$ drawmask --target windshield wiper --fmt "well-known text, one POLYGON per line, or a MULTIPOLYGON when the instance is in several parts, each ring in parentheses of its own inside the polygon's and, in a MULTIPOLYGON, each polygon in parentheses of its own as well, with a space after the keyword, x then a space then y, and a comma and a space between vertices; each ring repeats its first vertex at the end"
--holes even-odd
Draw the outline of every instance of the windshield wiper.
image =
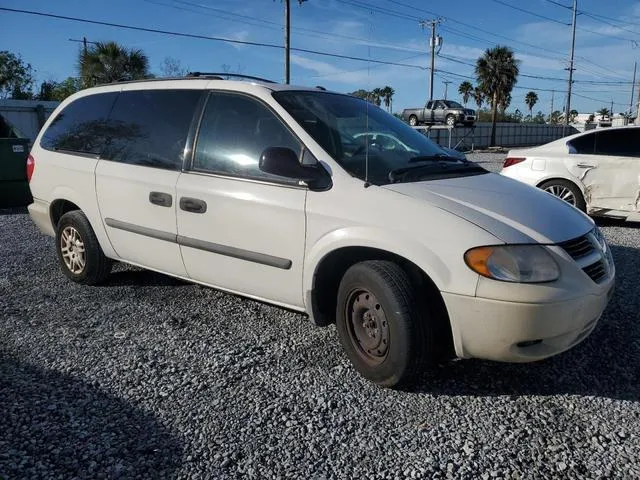
POLYGON ((485 170, 480 167, 468 161, 464 161, 446 156, 442 158, 437 157, 432 159, 429 163, 425 163, 420 165, 412 165, 394 169, 389 172, 388 177, 390 183, 396 183, 406 177, 408 173, 420 170, 433 170, 434 168, 441 168, 448 172, 455 171, 467 171, 470 169, 474 170, 475 169, 483 171, 485 170))
POLYGON ((451 156, 444 153, 437 153, 439 154, 427 155, 421 155, 412 157, 409 159, 409 163, 431 161, 441 161, 460 162, 461 160, 457 158, 451 156))

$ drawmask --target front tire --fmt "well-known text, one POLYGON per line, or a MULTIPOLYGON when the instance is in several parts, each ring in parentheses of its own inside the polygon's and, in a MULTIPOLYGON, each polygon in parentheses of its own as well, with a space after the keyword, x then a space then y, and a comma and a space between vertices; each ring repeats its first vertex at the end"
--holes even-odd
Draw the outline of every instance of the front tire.
POLYGON ((427 360, 434 358, 433 337, 426 315, 420 315, 420 300, 406 272, 395 262, 375 260, 355 264, 346 271, 339 286, 336 317, 336 324, 341 343, 347 355, 357 371, 365 378, 381 386, 392 387, 409 384, 418 372, 426 366, 427 360))
POLYGON ((451 126, 452 127, 456 125, 456 120, 454 116, 450 114, 446 116, 445 122, 447 126, 451 126))
POLYGON ((418 124, 418 120, 416 116, 415 115, 411 115, 409 118, 409 125, 412 126, 417 126, 418 124))
POLYGON ((63 273, 74 282, 87 285, 93 285, 101 283, 107 278, 111 270, 113 262, 106 257, 86 216, 79 209, 65 213, 58 222, 56 236, 56 250, 63 273))
POLYGON ((553 179, 555 180, 550 180, 539 185, 539 188, 563 200, 584 212, 586 212, 586 203, 583 195, 580 189, 573 183, 569 181, 560 179, 553 179))

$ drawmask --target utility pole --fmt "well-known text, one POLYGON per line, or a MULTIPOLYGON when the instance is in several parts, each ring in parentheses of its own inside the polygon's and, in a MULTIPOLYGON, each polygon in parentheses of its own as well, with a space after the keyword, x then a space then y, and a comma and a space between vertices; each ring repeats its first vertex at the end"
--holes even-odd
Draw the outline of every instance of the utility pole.
POLYGON ((631 94, 631 98, 629 108, 629 116, 630 118, 633 112, 633 103, 635 90, 636 76, 637 66, 637 62, 638 61, 634 62, 634 70, 632 83, 631 94))
POLYGON ((433 101, 433 85, 434 81, 435 59, 435 47, 442 43, 440 37, 436 37, 436 26, 440 23, 441 19, 436 19, 428 21, 423 20, 419 23, 423 28, 428 25, 431 27, 430 46, 431 63, 430 70, 429 97, 429 101, 433 101))
MULTIPOLYGON (((284 60, 285 64, 285 84, 290 84, 290 0, 283 0, 284 6, 284 44, 285 56, 284 60)), ((298 3, 301 5, 305 0, 298 0, 298 3)))
POLYGON ((88 51, 88 49, 87 45, 89 44, 96 45, 97 43, 98 42, 88 41, 86 37, 83 37, 82 40, 76 39, 67 39, 70 41, 83 44, 83 50, 85 55, 87 55, 88 51))
POLYGON ((613 115, 614 115, 613 111, 614 107, 614 102, 612 98, 611 102, 610 117, 612 121, 613 119, 613 115))
POLYGON ((572 80, 574 68, 574 54, 575 48, 576 28, 577 6, 577 0, 573 0, 572 30, 572 40, 570 56, 569 65, 569 74, 568 87, 566 108, 565 121, 565 125, 569 125, 569 113, 571 109, 571 96, 572 86, 573 80, 572 80))
POLYGON ((551 119, 554 109, 554 102, 555 90, 552 90, 551 105, 551 110, 549 115, 549 119, 551 119))
POLYGON ((443 82, 445 85, 445 89, 444 98, 446 101, 447 97, 448 89, 448 84, 452 83, 452 81, 446 80, 444 80, 443 82))

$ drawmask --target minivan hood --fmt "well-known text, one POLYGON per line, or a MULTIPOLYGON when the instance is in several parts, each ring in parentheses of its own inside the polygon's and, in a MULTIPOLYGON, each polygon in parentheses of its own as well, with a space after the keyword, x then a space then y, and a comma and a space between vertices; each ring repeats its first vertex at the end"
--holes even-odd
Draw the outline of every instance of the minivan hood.
POLYGON ((450 212, 484 229, 506 243, 558 243, 581 236, 593 228, 593 221, 587 216, 562 200, 536 188, 494 173, 463 177, 410 183, 386 184, 383 188, 423 201, 450 212))

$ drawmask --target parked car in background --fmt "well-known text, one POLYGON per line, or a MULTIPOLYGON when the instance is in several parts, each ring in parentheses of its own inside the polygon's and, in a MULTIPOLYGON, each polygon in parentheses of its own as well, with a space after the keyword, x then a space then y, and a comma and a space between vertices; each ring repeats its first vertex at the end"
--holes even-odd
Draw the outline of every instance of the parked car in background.
POLYGON ((25 138, 18 138, 10 125, 0 115, 0 208, 6 208, 22 206, 23 207, 29 204, 33 201, 29 190, 29 186, 27 180, 27 172, 25 163, 28 155, 29 145, 29 139, 25 138))
POLYGON ((635 126, 620 127, 592 130, 566 137, 538 147, 508 151, 501 174, 540 188, 562 199, 581 210, 595 216, 606 216, 640 222, 640 127, 635 126))
POLYGON ((416 126, 420 124, 445 124, 449 126, 454 126, 458 124, 462 124, 466 126, 472 126, 476 120, 476 111, 464 107, 457 102, 449 100, 434 100, 426 103, 425 108, 405 109, 402 114, 402 119, 407 122, 412 126, 416 126))
POLYGON ((253 78, 249 83, 204 75, 200 78, 130 82, 83 90, 64 101, 42 128, 29 157, 28 174, 35 201, 29 206, 30 216, 42 232, 55 237, 56 256, 63 274, 77 283, 94 284, 107 280, 113 261, 124 262, 306 313, 319 327, 335 323, 345 353, 362 376, 385 387, 406 384, 442 357, 481 358, 511 362, 536 361, 572 348, 590 334, 607 305, 615 278, 615 267, 605 239, 589 217, 549 195, 492 173, 463 158, 456 158, 402 121, 358 98, 317 89, 275 84, 253 78))

